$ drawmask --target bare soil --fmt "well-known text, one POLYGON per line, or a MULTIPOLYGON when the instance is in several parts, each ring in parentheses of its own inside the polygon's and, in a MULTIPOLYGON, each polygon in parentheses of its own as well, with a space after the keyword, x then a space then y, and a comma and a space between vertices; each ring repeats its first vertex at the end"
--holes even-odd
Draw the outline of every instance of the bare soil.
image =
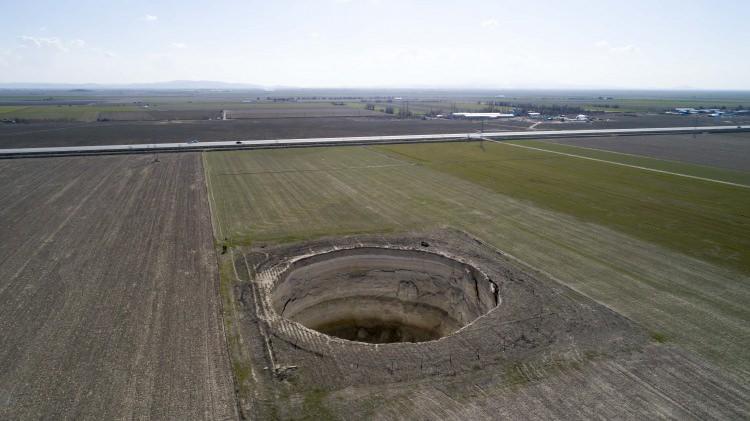
MULTIPOLYGON (((379 113, 372 116, 354 117, 328 117, 302 116, 288 117, 283 108, 274 110, 273 118, 262 118, 250 113, 245 119, 223 121, 203 119, 209 117, 218 119, 218 114, 207 114, 203 111, 150 111, 142 113, 132 113, 145 120, 168 119, 164 121, 113 121, 85 123, 47 122, 21 124, 0 124, 0 148, 72 146, 182 142, 192 139, 211 141, 333 137, 450 133, 473 133, 483 129, 487 131, 515 131, 524 130, 536 123, 535 130, 551 130, 694 126, 697 122, 694 118, 683 116, 640 114, 636 117, 621 115, 607 115, 606 119, 587 123, 534 121, 522 118, 492 120, 484 122, 469 120, 447 120, 395 119, 379 113), (198 120, 179 120, 179 118, 198 118, 198 120)), ((750 123, 750 116, 743 120, 729 121, 702 116, 698 121, 697 125, 726 125, 750 123)), ((127 113, 111 115, 113 120, 131 118, 127 113)), ((352 110, 344 107, 337 107, 345 111, 352 110)))
MULTIPOLYGON (((213 141, 288 138, 304 138, 445 133, 462 133, 475 132, 481 128, 481 122, 464 120, 424 120, 414 119, 404 120, 376 117, 339 117, 335 118, 281 118, 216 121, 111 122, 75 123, 0 124, 0 148, 128 144, 183 142, 192 139, 199 139, 203 141, 213 141)), ((497 121, 484 124, 486 130, 523 130, 532 123, 521 121, 497 121)))
POLYGON ((340 237, 279 246, 257 245, 235 255, 234 264, 240 280, 233 293, 241 312, 238 329, 247 355, 232 354, 234 364, 247 364, 251 372, 239 397, 243 414, 253 418, 291 418, 306 417, 398 419, 494 419, 505 416, 517 419, 555 418, 574 419, 596 416, 644 418, 667 415, 682 418, 734 418, 748 413, 750 407, 744 399, 750 391, 746 385, 690 354, 657 341, 635 323, 475 239, 455 230, 395 235, 340 237), (284 273, 300 259, 349 248, 383 247, 412 251, 423 250, 423 242, 429 243, 429 251, 476 267, 497 285, 501 302, 496 308, 449 336, 421 343, 372 344, 334 338, 282 317, 274 311, 274 287, 286 279, 284 273))
POLYGON ((239 109, 231 108, 227 110, 228 118, 235 119, 281 118, 293 118, 298 117, 302 118, 321 117, 364 117, 389 118, 389 115, 381 112, 355 108, 346 106, 327 106, 323 105, 309 106, 291 106, 277 107, 257 105, 251 108, 239 109))
POLYGON ((547 141, 559 143, 624 153, 640 155, 669 160, 673 160, 740 171, 750 172, 750 133, 724 133, 720 134, 680 135, 648 136, 606 137, 575 138, 565 139, 550 139, 547 141))
POLYGON ((99 113, 98 119, 104 121, 158 121, 181 120, 200 120, 219 119, 223 116, 220 110, 171 110, 167 111, 155 110, 145 110, 143 111, 124 111, 120 112, 116 111, 102 112, 99 113))
POLYGON ((236 419, 236 407, 221 321, 217 271, 203 171, 199 154, 161 155, 156 164, 151 156, 88 157, 1 161, 0 166, 0 349, 0 419, 236 419))

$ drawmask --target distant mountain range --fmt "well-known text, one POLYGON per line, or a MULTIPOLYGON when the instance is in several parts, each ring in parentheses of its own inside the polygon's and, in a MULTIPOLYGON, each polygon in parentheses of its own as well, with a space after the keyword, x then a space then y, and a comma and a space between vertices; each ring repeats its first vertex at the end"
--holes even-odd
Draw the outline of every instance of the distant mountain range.
POLYGON ((118 90, 122 89, 133 90, 245 90, 267 90, 269 89, 260 85, 214 81, 175 80, 175 81, 144 83, 108 84, 84 83, 86 84, 66 83, 0 83, 0 89, 37 89, 60 90, 96 90, 109 89, 118 90))
POLYGON ((702 95, 713 94, 723 96, 729 94, 740 94, 744 96, 750 94, 750 90, 715 90, 687 87, 664 89, 649 88, 637 89, 625 89, 627 88, 566 85, 539 87, 522 85, 514 87, 484 87, 480 85, 452 85, 442 86, 414 85, 409 87, 389 86, 333 87, 299 87, 279 85, 267 86, 254 84, 201 80, 176 80, 172 81, 139 83, 44 83, 24 82, 0 83, 0 90, 48 90, 69 91, 126 90, 157 91, 161 90, 184 91, 209 90, 226 91, 230 90, 262 92, 275 91, 290 95, 300 91, 317 93, 348 92, 354 95, 362 91, 379 92, 387 92, 394 95, 406 94, 416 92, 482 92, 488 96, 498 96, 502 94, 507 96, 527 94, 533 92, 537 94, 562 95, 610 95, 635 97, 656 95, 661 96, 693 96, 697 93, 702 95))

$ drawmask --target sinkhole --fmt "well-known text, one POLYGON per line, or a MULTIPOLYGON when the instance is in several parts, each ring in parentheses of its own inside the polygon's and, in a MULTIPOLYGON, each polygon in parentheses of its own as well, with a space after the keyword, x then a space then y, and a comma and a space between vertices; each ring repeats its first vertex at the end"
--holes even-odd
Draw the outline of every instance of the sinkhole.
POLYGON ((424 251, 369 247, 363 247, 322 253, 297 260, 276 280, 271 292, 271 304, 279 315, 320 333, 352 341, 371 343, 419 342, 434 340, 447 336, 466 326, 498 305, 497 286, 481 271, 469 265, 439 254, 424 251))

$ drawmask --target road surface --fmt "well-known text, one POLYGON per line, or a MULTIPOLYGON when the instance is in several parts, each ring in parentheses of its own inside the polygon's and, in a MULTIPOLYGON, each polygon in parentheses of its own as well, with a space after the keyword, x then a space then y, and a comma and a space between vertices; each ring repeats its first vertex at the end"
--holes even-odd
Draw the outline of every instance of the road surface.
POLYGON ((23 148, 0 149, 0 158, 71 155, 173 152, 225 149, 242 149, 263 148, 370 144, 380 143, 429 142, 471 140, 479 140, 483 137, 504 140, 531 138, 539 139, 549 138, 613 135, 615 136, 630 135, 693 133, 702 132, 726 132, 750 130, 750 126, 734 126, 725 126, 677 127, 655 128, 569 130, 489 132, 416 135, 367 136, 357 137, 321 138, 253 140, 220 141, 212 142, 112 145, 59 147, 23 148))

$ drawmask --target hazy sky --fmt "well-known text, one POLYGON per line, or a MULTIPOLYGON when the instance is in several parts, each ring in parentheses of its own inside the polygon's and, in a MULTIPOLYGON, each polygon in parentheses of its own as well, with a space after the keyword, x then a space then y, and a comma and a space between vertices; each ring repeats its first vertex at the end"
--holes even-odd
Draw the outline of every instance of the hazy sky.
POLYGON ((750 0, 700 1, 606 1, 463 1, 319 0, 297 1, 96 1, 0 0, 0 82, 128 83, 187 79, 253 83, 267 85, 346 87, 578 87, 750 89, 750 0))

